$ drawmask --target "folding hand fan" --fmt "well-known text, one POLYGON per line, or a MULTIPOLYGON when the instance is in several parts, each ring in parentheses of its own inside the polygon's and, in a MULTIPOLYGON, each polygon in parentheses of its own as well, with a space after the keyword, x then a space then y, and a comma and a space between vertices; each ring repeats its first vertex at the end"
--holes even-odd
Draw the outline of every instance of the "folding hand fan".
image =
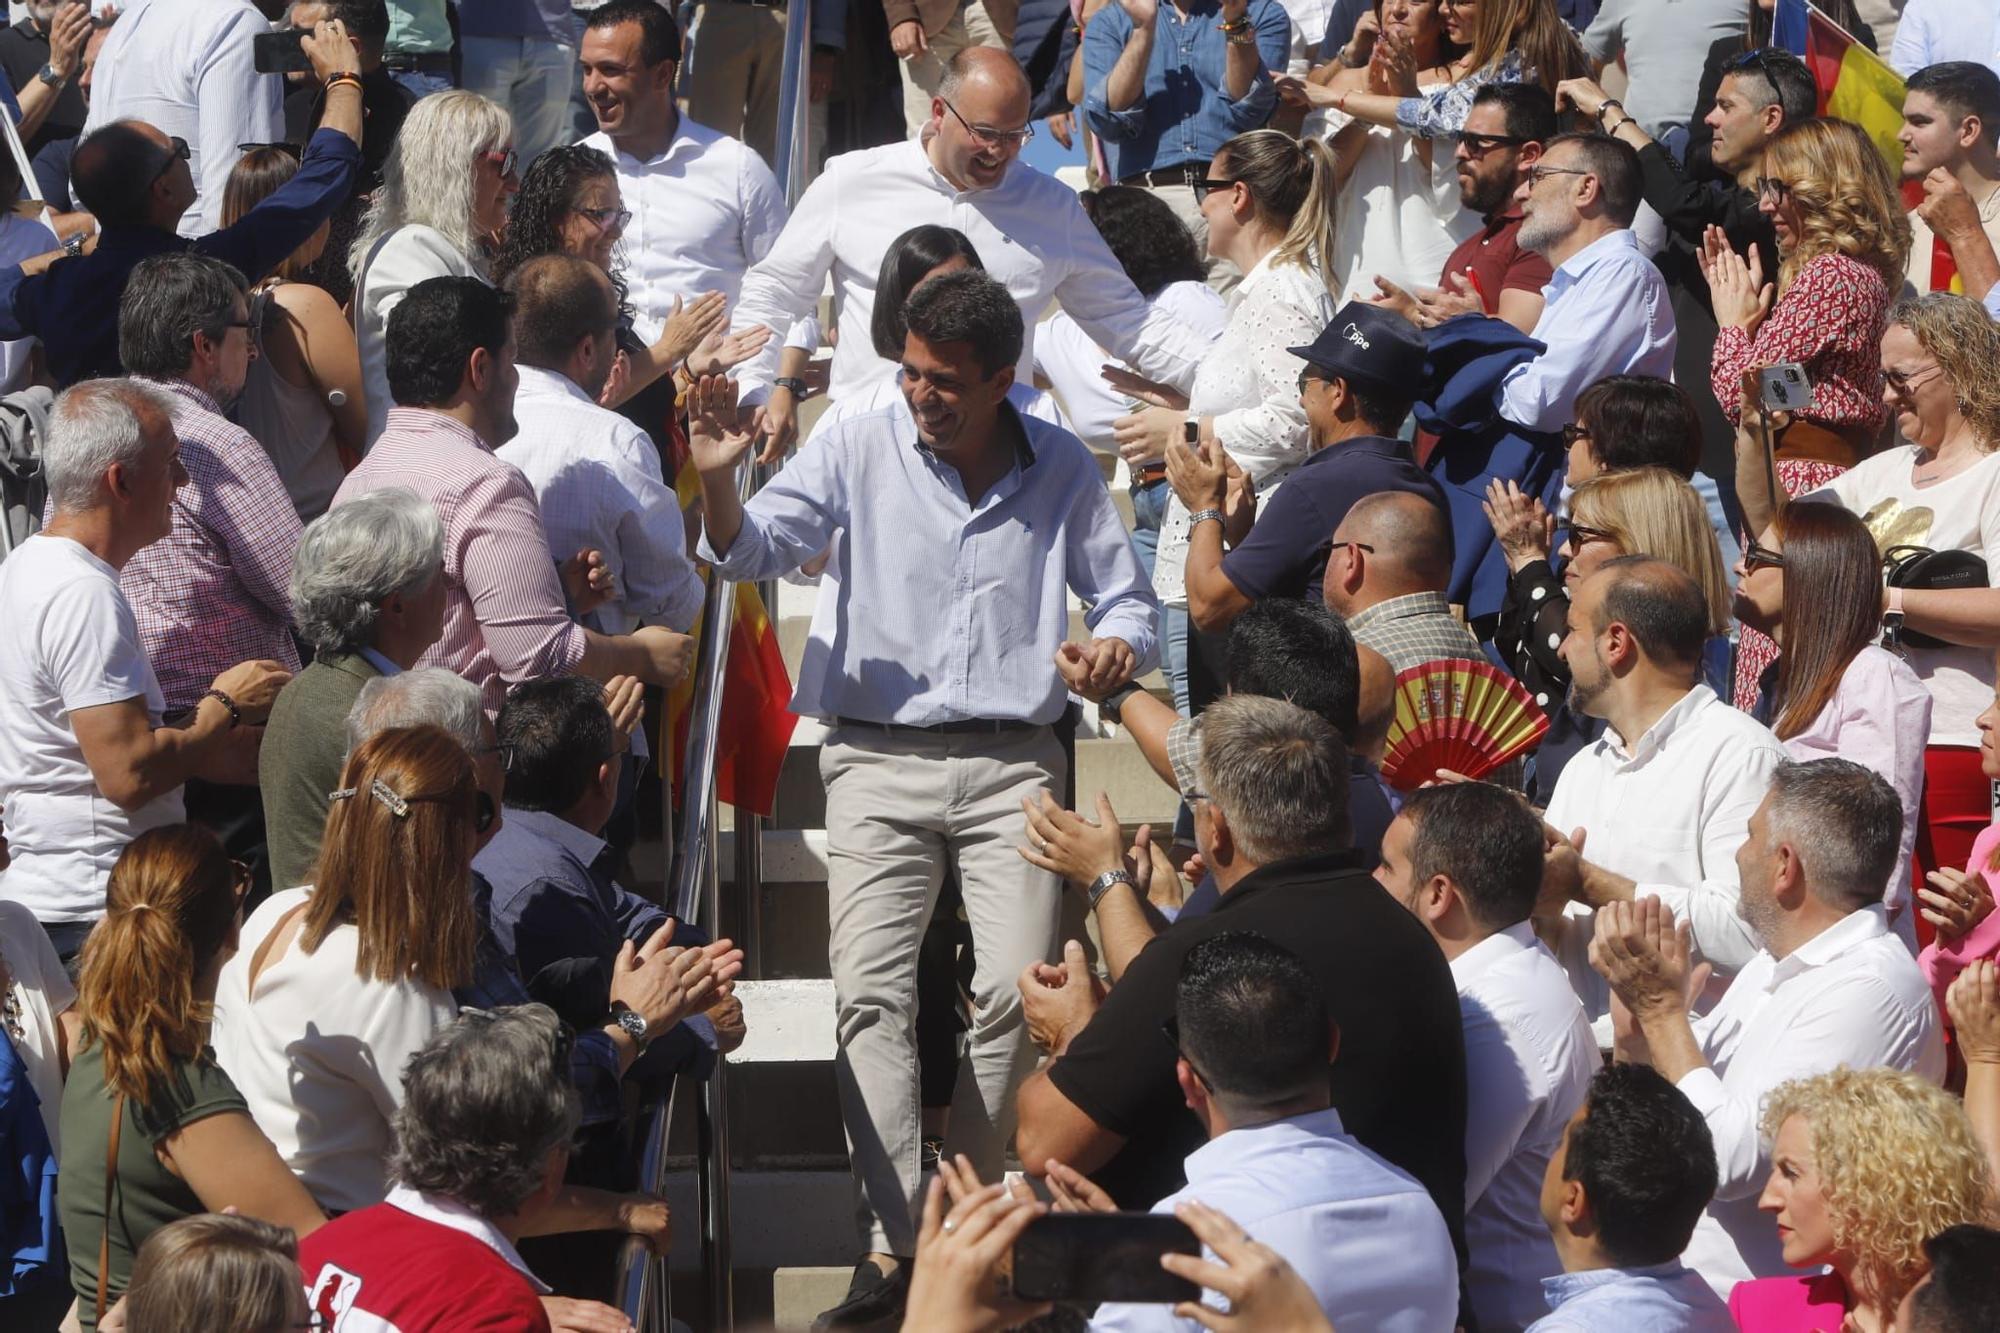
POLYGON ((1440 659, 1408 668, 1397 675, 1394 716, 1388 733, 1387 750, 1381 769, 1385 779, 1399 790, 1414 790, 1446 769, 1477 779, 1487 775, 1537 743, 1548 730, 1549 721, 1518 681, 1484 660, 1440 659))

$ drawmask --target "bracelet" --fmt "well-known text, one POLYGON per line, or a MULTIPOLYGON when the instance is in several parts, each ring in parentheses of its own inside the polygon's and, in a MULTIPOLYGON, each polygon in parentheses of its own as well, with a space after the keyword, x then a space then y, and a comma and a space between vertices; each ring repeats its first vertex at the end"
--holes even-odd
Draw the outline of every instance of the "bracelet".
POLYGON ((1136 888, 1136 880, 1132 873, 1121 868, 1105 871, 1092 882, 1087 891, 1089 908, 1095 910, 1103 896, 1116 884, 1124 884, 1136 888))
POLYGON ((204 693, 203 699, 213 698, 221 703, 228 712, 232 729, 240 725, 243 720, 241 710, 237 704, 229 695, 218 689, 211 688, 204 693))
POLYGON ((1617 124, 1608 127, 1604 127, 1600 118, 1600 127, 1607 136, 1614 137, 1618 131, 1626 124, 1635 123, 1635 119, 1628 114, 1624 114, 1617 124))
POLYGON ((774 388, 783 388, 791 392, 795 399, 802 402, 809 396, 809 389, 805 380, 797 377, 786 377, 782 376, 775 378, 772 382, 774 388))
POLYGON ((359 93, 363 88, 363 83, 359 75, 351 72, 341 71, 328 77, 324 85, 324 90, 330 92, 336 87, 342 84, 351 84, 359 93))
POLYGON ((1217 25, 1218 29, 1227 36, 1232 36, 1250 31, 1251 22, 1247 13, 1234 20, 1224 21, 1217 25))
POLYGON ((1191 514, 1190 523, 1190 530, 1204 521, 1213 520, 1220 524, 1226 524, 1225 516, 1222 510, 1214 508, 1207 508, 1191 514))
POLYGON ((1227 45, 1256 46, 1256 41, 1254 35, 1247 35, 1231 33, 1225 33, 1225 40, 1227 45))

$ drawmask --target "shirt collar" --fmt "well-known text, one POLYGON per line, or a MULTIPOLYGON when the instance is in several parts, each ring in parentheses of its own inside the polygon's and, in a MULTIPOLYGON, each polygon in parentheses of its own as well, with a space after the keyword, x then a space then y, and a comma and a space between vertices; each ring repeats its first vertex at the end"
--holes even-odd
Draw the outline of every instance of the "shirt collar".
POLYGON ((1489 237, 1511 225, 1520 223, 1523 219, 1523 214, 1518 203, 1511 202, 1500 210, 1486 216, 1483 220, 1484 233, 1489 237))
POLYGON ((1536 938, 1528 922, 1520 922, 1494 933, 1450 961, 1449 966, 1457 989, 1462 991, 1482 974, 1509 958, 1536 947, 1536 938))
POLYGON ((1250 872, 1220 896, 1216 912, 1240 906, 1258 890, 1272 886, 1361 872, 1363 868, 1362 854, 1352 847, 1339 850, 1310 854, 1261 866, 1250 872))
POLYGON ((558 371, 525 364, 517 363, 517 369, 520 379, 517 395, 563 397, 594 406, 594 400, 566 375, 558 371))
POLYGON ((428 434, 446 434, 456 437, 472 447, 489 453, 493 450, 476 432, 455 418, 431 408, 396 406, 390 408, 385 419, 384 436, 401 429, 428 434))
POLYGON ((616 162, 634 164, 648 168, 667 164, 683 151, 697 149, 715 136, 715 132, 691 120, 687 115, 677 113, 675 131, 664 150, 652 158, 642 159, 617 146, 610 136, 600 131, 606 149, 616 162))
POLYGON ((1298 1140, 1346 1137, 1337 1109, 1330 1108, 1227 1131, 1204 1144, 1185 1158, 1184 1170, 1190 1191, 1202 1182, 1227 1175, 1234 1163, 1261 1150, 1298 1140))
POLYGON ((592 867, 608 845, 604 840, 589 833, 552 812, 527 810, 508 805, 504 811, 505 823, 556 843, 588 867, 592 867))
POLYGON ((1315 448, 1301 464, 1301 468, 1337 455, 1348 458, 1366 454, 1390 458, 1401 458, 1408 456, 1414 465, 1414 460, 1404 442, 1377 435, 1364 435, 1352 437, 1315 448))
MULTIPOLYGON (((1021 414, 1010 399, 1003 399, 999 406, 1000 428, 1011 430, 1015 445, 1015 462, 1020 472, 1024 473, 1034 465, 1037 459, 1032 440, 1027 418, 1021 414)), ((908 445, 933 466, 948 467, 923 441, 917 429, 914 415, 905 399, 899 393, 897 401, 901 409, 898 415, 901 425, 908 430, 908 445)))
POLYGON ((1810 969, 1839 959, 1866 942, 1888 932, 1886 908, 1878 903, 1855 911, 1775 963, 1766 989, 1770 990, 1810 969))
POLYGON ((167 378, 153 379, 149 378, 147 382, 191 404, 216 415, 222 415, 222 408, 210 394, 187 380, 179 378, 167 378))
POLYGON ((1626 762, 1636 762, 1659 750, 1676 731, 1692 722, 1696 716, 1710 705, 1720 702, 1706 684, 1696 683, 1688 692, 1653 723, 1634 745, 1627 747, 1614 728, 1607 726, 1604 736, 1599 741, 1610 753, 1626 762))
POLYGON ((1600 237, 1571 256, 1555 269, 1555 279, 1574 282, 1591 268, 1621 251, 1637 252, 1636 238, 1630 228, 1621 228, 1600 237))
POLYGON ((381 676, 390 677, 402 674, 403 669, 385 656, 370 646, 362 646, 355 651, 361 657, 374 667, 381 676))
POLYGON ((1445 593, 1437 591, 1425 591, 1385 600, 1358 613, 1348 619, 1349 631, 1357 633, 1370 626, 1385 621, 1432 615, 1450 616, 1450 608, 1445 593))
POLYGON ((1677 1259, 1653 1266, 1623 1268, 1613 1267, 1561 1273, 1541 1279, 1545 1299, 1552 1310, 1590 1290, 1636 1278, 1663 1282, 1673 1280, 1687 1271, 1677 1259))
POLYGON ((549 1294, 552 1289, 540 1280, 526 1265, 514 1247, 492 1223, 456 1201, 443 1196, 419 1192, 397 1184, 389 1190, 385 1203, 414 1217, 459 1232, 485 1244, 517 1271, 530 1283, 538 1295, 549 1294))

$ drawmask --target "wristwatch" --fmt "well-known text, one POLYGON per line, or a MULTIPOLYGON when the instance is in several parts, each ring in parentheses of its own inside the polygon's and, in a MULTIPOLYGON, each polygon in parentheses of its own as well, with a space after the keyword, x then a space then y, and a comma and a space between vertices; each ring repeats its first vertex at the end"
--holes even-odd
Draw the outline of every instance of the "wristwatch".
POLYGON ((647 1041, 649 1025, 645 1017, 619 1001, 613 1000, 611 1004, 611 1016, 614 1023, 643 1048, 647 1041))
POLYGON ((1105 697, 1099 704, 1100 714, 1112 722, 1122 724, 1121 710, 1123 703, 1142 690, 1137 683, 1128 682, 1105 697))
POLYGON ((45 63, 38 73, 38 77, 41 82, 55 88, 60 88, 68 82, 68 76, 58 73, 51 63, 45 63))
POLYGON ((1136 887, 1136 881, 1132 873, 1121 868, 1105 871, 1094 880, 1087 891, 1089 907, 1094 910, 1102 898, 1114 884, 1124 884, 1136 887))
POLYGON ((803 401, 809 396, 809 387, 804 379, 796 377, 777 377, 772 382, 774 387, 780 387, 790 391, 796 400, 803 401))

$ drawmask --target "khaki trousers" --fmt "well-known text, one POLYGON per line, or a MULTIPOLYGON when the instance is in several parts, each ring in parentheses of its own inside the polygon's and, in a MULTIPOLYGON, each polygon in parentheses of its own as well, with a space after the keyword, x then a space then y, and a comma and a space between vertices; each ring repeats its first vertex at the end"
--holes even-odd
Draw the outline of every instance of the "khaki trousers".
POLYGON ((1013 34, 1001 32, 990 17, 982 0, 970 0, 959 8, 948 23, 936 33, 926 35, 927 50, 915 59, 899 61, 904 90, 904 111, 908 138, 916 139, 931 116, 931 105, 943 78, 946 66, 959 51, 974 46, 986 46, 1008 51, 1013 34))
POLYGON ((820 754, 827 801, 831 973, 836 987, 838 1042, 836 1078, 857 1192, 856 1221, 865 1251, 913 1256, 921 1139, 915 1016, 918 948, 937 900, 947 859, 955 865, 974 942, 973 1023, 953 1099, 945 1152, 967 1154, 985 1181, 997 1180, 1014 1127, 1014 1094, 1036 1063, 1015 982, 1026 966, 1055 958, 1063 889, 1057 878, 1030 865, 1016 851, 1025 836, 1021 800, 1042 789, 1061 794, 1067 761, 1051 727, 984 735, 940 735, 847 724, 833 728, 820 754))

